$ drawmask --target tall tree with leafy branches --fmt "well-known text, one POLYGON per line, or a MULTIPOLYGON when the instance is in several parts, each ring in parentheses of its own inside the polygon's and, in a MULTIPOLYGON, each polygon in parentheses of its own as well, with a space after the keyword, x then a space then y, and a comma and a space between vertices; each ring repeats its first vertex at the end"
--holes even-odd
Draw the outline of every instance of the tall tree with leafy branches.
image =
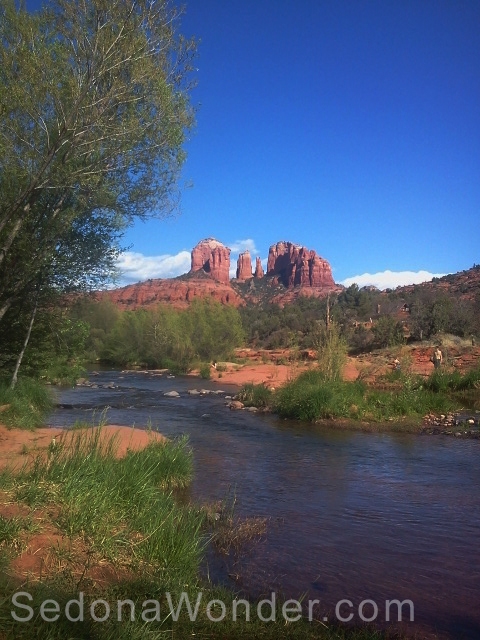
POLYGON ((39 297, 44 289, 69 290, 94 283, 111 274, 121 229, 137 218, 166 215, 174 210, 178 202, 180 171, 185 158, 183 145, 195 121, 190 99, 192 62, 196 49, 195 41, 183 38, 179 31, 181 11, 170 0, 81 0, 52 0, 41 10, 32 14, 14 0, 0 0, 0 319, 35 292, 39 297), (89 247, 85 261, 79 259, 77 246, 89 247))

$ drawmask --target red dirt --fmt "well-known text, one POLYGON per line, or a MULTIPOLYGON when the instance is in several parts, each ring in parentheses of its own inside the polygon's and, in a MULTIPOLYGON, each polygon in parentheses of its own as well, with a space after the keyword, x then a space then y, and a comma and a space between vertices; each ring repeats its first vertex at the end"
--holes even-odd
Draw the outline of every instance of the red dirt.
MULTIPOLYGON (((96 560, 83 541, 79 540, 72 541, 58 530, 53 523, 55 519, 54 507, 49 506, 45 509, 31 509, 26 505, 14 502, 7 492, 0 492, 0 515, 7 519, 20 518, 30 518, 41 530, 33 534, 23 533, 19 535, 20 553, 10 563, 7 574, 16 584, 31 580, 38 580, 42 576, 67 568, 72 574, 100 585, 110 584, 119 580, 119 575, 123 572, 102 559, 96 560)), ((32 461, 36 455, 42 455, 46 453, 54 438, 56 443, 68 447, 71 439, 78 432, 49 428, 45 428, 29 431, 9 429, 0 424, 0 469, 7 467, 17 471, 32 461)), ((102 426, 101 438, 115 437, 117 446, 117 456, 122 457, 129 451, 143 448, 153 441, 165 442, 165 437, 160 434, 143 431, 121 426, 102 426)), ((89 428, 92 434, 99 427, 89 428)))
MULTIPOLYGON (((56 443, 62 443, 67 446, 70 439, 77 432, 56 428, 41 428, 31 431, 16 429, 9 429, 0 424, 0 469, 7 467, 17 471, 25 464, 29 464, 39 452, 46 452, 54 439, 56 443)), ((130 450, 137 450, 143 448, 153 439, 161 441, 165 439, 161 434, 148 432, 124 426, 109 425, 101 427, 103 438, 115 437, 118 445, 117 456, 122 457, 130 450)))
MULTIPOLYGON (((239 349, 236 353, 237 358, 246 360, 246 364, 226 363, 217 363, 217 369, 211 368, 212 379, 220 384, 241 386, 247 383, 263 384, 270 387, 275 388, 294 378, 307 369, 315 366, 315 353, 306 351, 299 355, 304 358, 296 361, 292 358, 292 354, 287 350, 268 351, 268 350, 239 349), (290 364, 278 364, 289 360, 290 364), (219 371, 222 367, 226 367, 226 371, 219 371)), ((430 360, 435 347, 420 345, 413 345, 368 353, 348 358, 344 370, 344 379, 350 381, 356 380, 359 376, 369 382, 375 382, 378 377, 393 370, 395 358, 399 359, 404 370, 408 369, 411 373, 426 376, 430 375, 435 367, 430 360)), ((442 347, 447 360, 445 366, 465 372, 480 364, 480 347, 442 347)))

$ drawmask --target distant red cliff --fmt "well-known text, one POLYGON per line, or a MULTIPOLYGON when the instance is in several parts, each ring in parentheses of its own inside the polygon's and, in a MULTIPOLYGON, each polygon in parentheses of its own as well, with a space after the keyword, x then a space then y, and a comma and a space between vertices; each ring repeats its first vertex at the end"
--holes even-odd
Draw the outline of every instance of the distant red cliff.
POLYGON ((332 289, 336 287, 329 262, 319 256, 314 250, 310 250, 303 246, 297 245, 290 242, 282 241, 270 246, 267 267, 267 275, 276 276, 281 283, 287 288, 298 286, 307 287, 332 289))
POLYGON ((198 243, 191 251, 191 268, 188 274, 170 279, 153 279, 112 290, 97 293, 97 297, 107 297, 119 306, 125 308, 133 308, 149 306, 161 303, 171 305, 177 308, 186 308, 194 298, 206 298, 218 301, 223 304, 238 306, 267 297, 270 301, 285 304, 302 295, 323 297, 330 291, 340 290, 333 280, 330 264, 314 251, 290 242, 278 242, 270 247, 266 275, 263 269, 260 257, 256 257, 255 268, 253 273, 250 251, 246 251, 240 254, 237 263, 236 279, 230 281, 230 249, 214 238, 206 238, 198 243), (260 282, 264 283, 259 292, 260 282))

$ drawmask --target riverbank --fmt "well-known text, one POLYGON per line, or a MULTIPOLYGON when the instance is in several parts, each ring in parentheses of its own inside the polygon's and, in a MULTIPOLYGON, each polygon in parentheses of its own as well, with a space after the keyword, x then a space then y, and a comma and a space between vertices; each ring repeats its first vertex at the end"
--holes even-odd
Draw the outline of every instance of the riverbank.
MULTIPOLYGON (((248 383, 259 384, 276 388, 295 378, 304 371, 316 367, 316 355, 314 351, 308 350, 301 351, 289 349, 269 350, 259 350, 243 348, 235 350, 235 362, 217 362, 215 368, 211 367, 211 379, 220 383, 241 386, 248 383)), ((394 362, 397 358, 403 371, 426 378, 435 370, 431 358, 436 342, 426 342, 383 349, 348 357, 343 370, 343 380, 348 381, 363 380, 371 384, 376 384, 382 378, 394 370, 394 362)), ((451 338, 443 337, 444 369, 456 371, 463 374, 468 371, 480 366, 480 347, 471 347, 468 343, 456 344, 451 338)), ((194 375, 200 374, 195 370, 194 375)))
MULTIPOLYGON (((12 429, 0 424, 0 471, 8 468, 12 470, 20 470, 24 465, 29 466, 35 459, 39 455, 45 456, 56 447, 62 446, 67 448, 72 447, 77 430, 72 431, 59 428, 38 428, 34 430, 12 429)), ((139 451, 153 442, 163 442, 167 439, 159 433, 136 429, 132 427, 113 425, 103 425, 101 429, 101 440, 108 441, 114 438, 116 449, 116 457, 120 458, 125 456, 128 451, 139 451)), ((91 427, 84 430, 92 436, 93 432, 91 427)))
MULTIPOLYGON (((147 627, 149 638, 159 640, 167 634, 178 639, 198 635, 208 638, 288 638, 381 640, 389 635, 372 629, 353 629, 320 622, 315 611, 291 600, 285 607, 280 595, 270 593, 260 602, 243 600, 237 606, 235 593, 215 586, 200 577, 199 566, 208 540, 224 540, 227 533, 236 545, 240 533, 249 539, 257 534, 258 522, 242 522, 217 508, 176 502, 171 489, 187 487, 192 477, 192 453, 185 440, 164 441, 149 433, 147 445, 134 451, 137 432, 131 429, 101 426, 88 429, 74 429, 67 434, 59 429, 41 429, 31 441, 35 448, 31 465, 22 466, 14 473, 0 472, 0 618, 2 622, 1 638, 66 637, 128 640, 133 637, 144 637, 147 627), (187 603, 199 613, 189 614, 187 603), (119 439, 123 443, 125 456, 118 446, 119 439)), ((2 436, 18 445, 17 432, 12 430, 2 436)))

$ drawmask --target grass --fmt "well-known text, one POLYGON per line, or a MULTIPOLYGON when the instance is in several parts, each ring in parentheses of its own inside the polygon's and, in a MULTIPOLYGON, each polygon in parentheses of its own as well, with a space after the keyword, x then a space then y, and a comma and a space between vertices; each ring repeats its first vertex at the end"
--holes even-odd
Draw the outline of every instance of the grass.
POLYGON ((465 391, 475 389, 480 389, 480 367, 463 374, 457 371, 448 372, 443 369, 435 370, 424 383, 424 388, 433 391, 437 393, 441 392, 446 393, 453 391, 465 391))
POLYGON ((303 373, 297 378, 276 391, 274 397, 274 409, 282 417, 311 421, 336 418, 382 422, 407 418, 418 420, 428 413, 452 411, 455 407, 455 401, 444 393, 436 392, 431 385, 423 384, 420 378, 412 376, 403 376, 397 371, 394 376, 395 387, 388 390, 376 389, 368 386, 361 381, 349 382, 328 380, 317 370, 311 370, 303 373))
MULTIPOLYGON (((254 601, 240 606, 238 620, 233 622, 234 593, 202 581, 199 576, 200 562, 209 541, 213 540, 223 553, 236 552, 265 534, 268 523, 260 519, 241 521, 235 518, 232 503, 220 505, 218 511, 177 503, 174 498, 175 489, 187 486, 192 476, 192 453, 185 439, 163 443, 152 441, 144 450, 128 453, 122 460, 116 457, 117 441, 115 436, 102 437, 102 427, 72 431, 69 442, 51 448, 47 455, 38 455, 31 466, 15 475, 5 472, 0 475, 0 487, 10 503, 14 501, 42 509, 41 524, 60 536, 63 543, 50 550, 41 575, 19 586, 9 576, 8 562, 17 542, 29 531, 29 519, 0 518, 0 539, 8 551, 0 546, 0 565, 3 570, 0 582, 0 623, 6 638, 81 639, 114 640, 141 639, 162 640, 166 637, 181 640, 188 637, 245 639, 250 638, 306 638, 372 640, 388 637, 381 632, 370 629, 353 630, 304 619, 286 624, 281 613, 281 600, 275 607, 277 623, 261 621, 254 601), (12 618, 12 594, 19 590, 26 591, 34 598, 29 604, 36 614, 31 620, 20 624, 12 618), (196 621, 191 621, 184 605, 178 617, 169 609, 167 593, 177 609, 184 592, 193 604, 201 592, 202 604, 196 621), (112 615, 104 622, 94 622, 89 605, 98 598, 111 603, 112 615), (72 623, 64 614, 67 602, 78 599, 83 593, 85 620, 72 623), (44 621, 39 613, 41 603, 47 599, 55 600, 59 604, 61 615, 55 623, 44 621), (157 600, 161 617, 157 620, 141 618, 147 600, 151 610, 157 600), (222 616, 222 607, 217 601, 207 609, 207 603, 216 599, 225 603, 225 619, 220 623, 208 618, 222 616), (122 620, 118 622, 116 602, 126 599, 122 620), (246 605, 251 608, 251 620, 247 623, 244 613, 246 605), (103 582, 97 577, 106 573, 110 578, 103 582), (134 619, 130 619, 131 606, 135 610, 134 619)), ((100 603, 95 611, 100 617, 105 610, 100 603)), ((80 605, 75 605, 69 614, 77 615, 80 605)), ((22 617, 27 613, 24 608, 16 612, 22 617)))
POLYGON ((5 410, 1 412, 1 420, 6 426, 24 429, 33 429, 44 424, 46 415, 53 409, 53 398, 50 389, 40 382, 28 378, 21 379, 13 390, 6 384, 0 385, 0 405, 6 406, 5 410))
POLYGON ((253 406, 259 408, 265 408, 271 406, 273 396, 273 392, 262 384, 246 383, 241 388, 237 396, 238 399, 243 402, 246 407, 253 406))
POLYGON ((20 548, 22 541, 21 541, 23 532, 32 532, 35 530, 35 526, 31 519, 18 517, 8 518, 0 515, 0 548, 7 547, 12 547, 16 549, 20 548))

